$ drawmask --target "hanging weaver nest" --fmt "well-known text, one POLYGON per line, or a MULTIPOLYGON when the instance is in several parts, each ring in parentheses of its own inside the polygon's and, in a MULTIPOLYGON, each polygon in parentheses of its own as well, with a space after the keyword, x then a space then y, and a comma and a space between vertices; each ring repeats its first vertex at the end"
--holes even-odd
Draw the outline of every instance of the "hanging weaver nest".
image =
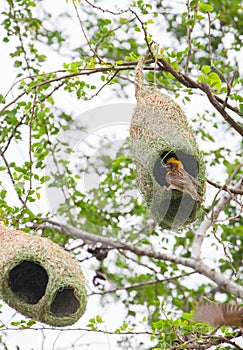
POLYGON ((49 239, 25 233, 22 231, 10 229, 0 224, 0 295, 7 304, 24 315, 38 321, 55 326, 65 326, 73 324, 82 316, 85 311, 87 302, 87 295, 85 287, 85 278, 77 262, 73 259, 69 253, 49 239))
POLYGON ((185 115, 178 104, 173 101, 169 96, 162 94, 156 86, 150 87, 144 86, 143 79, 143 69, 146 56, 143 56, 136 67, 135 74, 135 92, 137 103, 133 115, 130 128, 130 133, 133 159, 136 165, 137 184, 150 210, 151 216, 163 228, 176 228, 192 222, 200 216, 201 212, 201 203, 192 199, 188 194, 180 192, 176 190, 168 191, 162 187, 168 185, 165 178, 166 170, 161 164, 166 162, 170 157, 174 157, 180 160, 183 164, 186 171, 201 183, 202 188, 198 189, 198 193, 203 196, 206 182, 204 161, 198 147, 191 128, 188 124, 187 119, 185 115))

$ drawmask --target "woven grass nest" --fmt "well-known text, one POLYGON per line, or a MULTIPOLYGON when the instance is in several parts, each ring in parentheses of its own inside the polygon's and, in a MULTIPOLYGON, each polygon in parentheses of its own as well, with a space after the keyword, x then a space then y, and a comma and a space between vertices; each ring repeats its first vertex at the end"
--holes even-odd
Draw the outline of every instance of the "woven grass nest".
POLYGON ((136 95, 137 103, 133 115, 130 128, 130 135, 132 147, 132 156, 136 166, 137 185, 147 204, 152 218, 163 228, 178 228, 194 221, 201 216, 202 212, 201 203, 192 199, 189 195, 176 190, 168 191, 163 188, 163 186, 169 186, 165 179, 166 169, 161 166, 161 162, 165 163, 170 157, 174 157, 180 160, 183 164, 186 171, 201 182, 202 188, 197 191, 202 197, 205 192, 205 185, 206 181, 205 170, 205 164, 195 139, 193 132, 188 123, 186 116, 178 104, 173 99, 166 95, 161 93, 156 86, 149 87, 145 87, 143 81, 143 68, 145 60, 144 55, 136 67, 135 76, 136 95))
POLYGON ((78 264, 67 251, 50 240, 36 235, 31 235, 19 230, 14 230, 6 227, 0 223, 0 296, 7 304, 24 315, 38 321, 55 326, 67 326, 73 324, 82 316, 85 311, 87 302, 87 295, 85 287, 85 278, 78 264))

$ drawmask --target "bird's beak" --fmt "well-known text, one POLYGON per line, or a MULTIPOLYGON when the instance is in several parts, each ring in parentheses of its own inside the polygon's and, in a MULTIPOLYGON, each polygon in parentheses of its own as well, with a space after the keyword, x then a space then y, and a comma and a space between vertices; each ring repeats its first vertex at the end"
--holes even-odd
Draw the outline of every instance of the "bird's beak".
POLYGON ((166 163, 161 163, 162 168, 167 168, 169 166, 165 164, 166 163))

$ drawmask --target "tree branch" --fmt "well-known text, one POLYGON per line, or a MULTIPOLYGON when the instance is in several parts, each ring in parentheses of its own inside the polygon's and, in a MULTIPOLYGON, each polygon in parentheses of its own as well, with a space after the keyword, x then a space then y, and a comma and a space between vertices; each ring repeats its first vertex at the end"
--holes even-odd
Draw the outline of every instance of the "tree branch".
MULTIPOLYGON (((169 72, 180 82, 185 86, 189 88, 193 88, 202 90, 207 96, 210 101, 223 117, 239 134, 243 136, 243 127, 239 124, 225 111, 225 107, 230 109, 239 115, 242 115, 240 111, 237 108, 230 105, 223 100, 217 96, 213 94, 208 84, 204 83, 198 83, 188 76, 174 69, 163 57, 157 60, 160 70, 164 71, 169 72)), ((67 73, 50 79, 40 82, 35 85, 31 86, 31 91, 42 86, 67 79, 84 75, 88 76, 94 74, 111 71, 117 72, 129 70, 134 70, 138 62, 136 61, 134 62, 125 62, 121 65, 115 65, 115 63, 105 63, 108 65, 105 67, 98 67, 90 69, 84 68, 80 69, 80 71, 76 73, 69 73, 65 70, 59 70, 51 73, 47 73, 44 75, 62 73, 67 73)), ((21 98, 29 93, 29 89, 20 94, 13 100, 9 103, 4 106, 0 111, 0 113, 7 109, 11 105, 17 102, 21 98)), ((151 58, 153 59, 146 60, 146 64, 153 63, 155 59, 151 58)), ((35 76, 29 76, 24 79, 30 78, 32 81, 35 76)), ((151 70, 151 67, 145 67, 144 70, 151 70)), ((9 88, 8 94, 13 89, 9 88)), ((148 48, 151 50, 151 47, 148 48)))
POLYGON ((234 188, 232 187, 230 187, 226 185, 221 185, 212 181, 212 180, 207 179, 207 182, 211 185, 217 188, 234 194, 238 194, 243 195, 243 190, 234 188))
POLYGON ((158 61, 159 66, 169 72, 180 82, 185 86, 191 88, 196 88, 202 90, 207 96, 212 105, 214 106, 227 122, 242 136, 243 136, 243 127, 239 124, 225 111, 225 107, 224 105, 225 101, 223 101, 223 105, 221 105, 219 101, 212 92, 208 84, 204 82, 198 83, 188 76, 174 69, 164 58, 160 58, 158 61))
POLYGON ((218 111, 229 124, 242 136, 243 136, 243 127, 239 124, 236 122, 234 120, 225 110, 224 103, 222 107, 221 105, 215 97, 212 92, 208 84, 204 82, 202 82, 199 84, 202 91, 204 91, 208 98, 211 103, 218 111))
POLYGON ((233 282, 232 279, 229 279, 220 272, 215 269, 207 265, 201 260, 197 260, 193 258, 185 258, 171 254, 171 252, 164 251, 162 252, 155 251, 151 249, 145 248, 140 248, 135 244, 124 242, 119 241, 111 238, 90 233, 69 225, 61 224, 49 219, 42 219, 42 222, 49 223, 50 227, 46 226, 46 224, 35 225, 34 227, 39 229, 48 228, 56 229, 61 232, 65 234, 76 238, 81 239, 86 243, 95 243, 99 242, 109 247, 129 251, 133 253, 138 256, 145 256, 156 259, 161 260, 167 261, 189 267, 195 271, 207 277, 217 284, 221 290, 225 290, 233 295, 237 297, 243 298, 243 287, 233 282))
MULTIPOLYGON (((66 70, 60 70, 53 72, 42 74, 44 75, 38 74, 40 75, 27 76, 18 81, 14 83, 8 91, 4 98, 6 98, 12 90, 14 86, 21 82, 24 79, 32 79, 36 77, 44 76, 48 76, 51 74, 62 74, 61 76, 57 76, 53 78, 45 80, 34 85, 30 87, 30 90, 27 89, 16 97, 16 98, 4 106, 0 111, 0 113, 4 112, 7 108, 14 104, 21 98, 26 95, 31 91, 34 91, 42 86, 65 80, 65 79, 69 79, 80 76, 87 76, 99 73, 106 72, 112 72, 112 71, 116 72, 134 70, 138 62, 134 61, 135 62, 125 62, 121 65, 115 66, 115 63, 106 62, 107 67, 85 68, 85 67, 80 69, 79 72, 74 73, 70 73, 66 70)), ((154 62, 153 58, 146 61, 146 64, 152 63, 154 62)), ((151 67, 145 67, 144 70, 151 70, 151 67)))

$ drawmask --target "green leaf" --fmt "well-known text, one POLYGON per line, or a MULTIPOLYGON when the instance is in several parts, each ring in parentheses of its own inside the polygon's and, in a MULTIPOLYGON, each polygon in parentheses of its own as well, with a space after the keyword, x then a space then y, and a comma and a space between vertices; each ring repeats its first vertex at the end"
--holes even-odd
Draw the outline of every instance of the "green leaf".
POLYGON ((217 88, 219 90, 221 88, 222 84, 222 82, 219 77, 217 73, 213 72, 212 72, 208 75, 209 81, 210 86, 217 88))
POLYGON ((195 18, 200 21, 201 20, 205 19, 205 16, 203 15, 197 14, 196 13, 195 18))
POLYGON ((31 327, 36 324, 36 321, 35 321, 31 319, 31 320, 28 321, 26 325, 29 327, 31 327))
POLYGON ((40 181, 42 184, 50 180, 50 176, 42 176, 40 179, 40 181))
POLYGON ((211 71, 211 67, 207 65, 205 65, 201 67, 201 71, 205 74, 207 74, 211 71))
POLYGON ((128 19, 126 18, 120 18, 119 22, 122 24, 129 22, 128 21, 128 19))
POLYGON ((97 315, 96 318, 96 322, 99 323, 103 323, 103 321, 101 317, 102 316, 97 315))
POLYGON ((192 316, 190 313, 185 313, 182 315, 182 319, 189 320, 191 320, 192 316))
POLYGON ((211 12, 215 10, 214 9, 213 6, 209 5, 210 4, 199 3, 199 11, 203 13, 211 12))
POLYGON ((136 26, 135 25, 134 30, 137 32, 141 32, 141 31, 140 27, 136 26))

